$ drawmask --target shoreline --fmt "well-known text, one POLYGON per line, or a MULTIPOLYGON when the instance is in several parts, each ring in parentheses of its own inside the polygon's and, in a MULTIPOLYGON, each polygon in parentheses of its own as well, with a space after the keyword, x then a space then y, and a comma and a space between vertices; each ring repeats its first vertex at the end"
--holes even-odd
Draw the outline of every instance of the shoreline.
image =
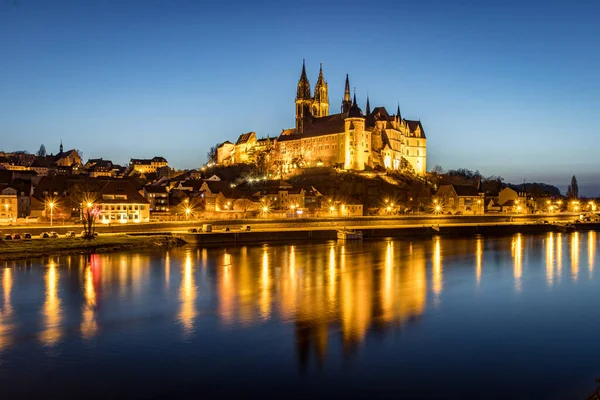
POLYGON ((169 234, 155 235, 141 235, 131 236, 123 234, 121 235, 100 236, 91 240, 87 240, 80 238, 66 238, 21 240, 8 242, 4 240, 0 241, 0 261, 14 261, 35 258, 63 255, 103 253, 109 253, 122 251, 139 250, 155 248, 168 248, 184 244, 179 239, 169 234))
MULTIPOLYGON (((337 232, 339 228, 309 228, 259 229, 248 231, 214 231, 210 233, 166 232, 136 232, 102 235, 90 241, 78 238, 37 239, 8 242, 0 240, 0 261, 11 261, 60 255, 102 253, 159 248, 168 248, 185 245, 213 247, 293 242, 319 242, 337 240, 337 232)), ((364 240, 399 239, 416 239, 431 238, 435 236, 450 237, 465 237, 477 235, 490 236, 501 236, 519 234, 538 234, 550 232, 566 232, 564 224, 528 224, 510 223, 500 224, 494 223, 482 224, 472 223, 470 224, 380 226, 347 226, 351 229, 362 231, 364 240)), ((573 225, 575 231, 600 230, 600 223, 583 223, 573 225)))

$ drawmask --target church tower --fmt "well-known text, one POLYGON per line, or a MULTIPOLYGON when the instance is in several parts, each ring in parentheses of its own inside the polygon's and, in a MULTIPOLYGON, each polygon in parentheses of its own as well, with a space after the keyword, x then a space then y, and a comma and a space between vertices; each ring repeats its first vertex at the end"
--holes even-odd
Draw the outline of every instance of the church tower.
POLYGON ((296 133, 303 133, 311 116, 311 106, 312 102, 310 85, 305 68, 305 61, 303 60, 302 72, 297 87, 297 93, 295 101, 296 105, 296 133))
POLYGON ((322 117, 330 115, 329 114, 328 85, 323 76, 322 64, 321 62, 319 76, 315 87, 313 103, 313 111, 312 115, 315 117, 322 117))
POLYGON ((342 103, 341 112, 345 114, 347 114, 350 109, 352 106, 352 102, 350 94, 350 87, 348 74, 346 75, 345 88, 344 95, 342 103))

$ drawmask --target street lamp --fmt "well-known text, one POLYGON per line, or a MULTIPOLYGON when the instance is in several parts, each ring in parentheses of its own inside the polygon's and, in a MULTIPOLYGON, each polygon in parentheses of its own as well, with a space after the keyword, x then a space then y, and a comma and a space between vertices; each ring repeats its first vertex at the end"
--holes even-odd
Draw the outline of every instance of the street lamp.
POLYGON ((53 209, 55 205, 54 201, 50 201, 48 204, 48 205, 50 208, 50 214, 51 226, 53 226, 53 209))
POLYGON ((191 212, 191 210, 188 206, 185 210, 186 216, 186 220, 188 219, 191 212))

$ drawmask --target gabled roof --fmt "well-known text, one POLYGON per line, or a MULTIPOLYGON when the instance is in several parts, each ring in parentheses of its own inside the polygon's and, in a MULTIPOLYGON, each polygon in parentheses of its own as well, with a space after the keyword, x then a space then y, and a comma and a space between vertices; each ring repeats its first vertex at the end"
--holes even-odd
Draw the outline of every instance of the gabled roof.
POLYGON ((100 192, 100 197, 99 201, 103 203, 124 203, 122 202, 141 204, 139 203, 147 204, 148 202, 135 188, 129 181, 120 179, 118 180, 108 181, 102 188, 100 192), (103 195, 127 195, 127 200, 119 199, 105 199, 103 195))
POLYGON ((418 128, 419 128, 421 133, 419 137, 426 138, 425 132, 420 121, 409 120, 405 120, 411 133, 416 133, 417 129, 418 128))
POLYGON ((251 132, 245 133, 239 136, 238 141, 237 139, 236 145, 238 145, 246 143, 253 137, 256 139, 255 131, 254 133, 253 131, 251 132))
POLYGON ((479 191, 473 186, 447 184, 445 185, 441 185, 438 189, 436 195, 439 195, 453 191, 455 192, 457 196, 461 197, 465 196, 470 197, 475 197, 479 196, 479 191))
POLYGON ((220 192, 227 196, 227 195, 231 194, 232 190, 231 186, 231 182, 227 181, 202 181, 208 188, 210 192, 214 194, 218 194, 220 192))
POLYGON ((479 191, 474 186, 458 185, 451 185, 455 188, 454 189, 458 196, 479 196, 479 191))
POLYGON ((222 143, 218 146, 218 148, 222 148, 226 145, 232 145, 234 144, 229 141, 226 141, 222 143))
POLYGON ((278 139, 278 142, 294 140, 305 138, 321 136, 332 134, 341 133, 345 131, 345 124, 344 120, 345 116, 344 114, 334 114, 327 116, 318 118, 314 118, 312 123, 307 128, 305 132, 301 134, 292 134, 286 135, 282 134, 278 139))
POLYGON ((148 186, 144 186, 144 190, 148 193, 159 193, 157 194, 164 193, 168 193, 167 188, 166 186, 158 186, 146 185, 148 186))

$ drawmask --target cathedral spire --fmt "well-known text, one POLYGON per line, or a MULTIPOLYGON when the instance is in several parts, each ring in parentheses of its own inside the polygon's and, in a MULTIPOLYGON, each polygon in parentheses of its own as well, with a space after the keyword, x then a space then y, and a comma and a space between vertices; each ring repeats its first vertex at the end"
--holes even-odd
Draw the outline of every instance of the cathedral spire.
POLYGON ((311 93, 310 85, 309 81, 307 77, 305 65, 305 61, 303 58, 303 62, 301 76, 298 82, 297 93, 297 99, 307 100, 311 98, 311 93))
POLYGON ((356 96, 356 88, 354 88, 353 101, 352 105, 355 106, 357 105, 356 96))
POLYGON ((341 109, 342 113, 347 113, 351 107, 352 106, 352 102, 350 94, 350 87, 348 74, 346 74, 345 89, 341 109))
POLYGON ((367 116, 370 115, 371 111, 370 106, 369 97, 367 93, 366 108, 366 114, 367 116))
POLYGON ((343 101, 351 101, 350 93, 350 89, 349 78, 348 74, 346 74, 345 89, 343 101))
POLYGON ((63 153, 63 149, 62 138, 60 142, 60 147, 59 149, 61 154, 63 153))
POLYGON ((318 79, 314 91, 314 95, 312 108, 313 110, 313 116, 317 117, 321 117, 329 115, 328 85, 324 78, 322 67, 322 63, 320 63, 320 67, 318 79))
POLYGON ((398 102, 397 113, 397 117, 400 122, 402 119, 400 109, 399 103, 398 102))

